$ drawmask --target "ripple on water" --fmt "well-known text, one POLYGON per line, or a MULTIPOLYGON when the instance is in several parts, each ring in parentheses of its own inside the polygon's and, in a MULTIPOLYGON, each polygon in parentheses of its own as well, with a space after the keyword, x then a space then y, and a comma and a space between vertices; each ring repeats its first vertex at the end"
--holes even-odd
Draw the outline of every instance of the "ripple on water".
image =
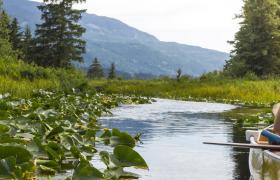
POLYGON ((145 143, 135 149, 143 156, 150 166, 150 171, 135 171, 142 175, 142 179, 157 179, 161 180, 178 179, 189 179, 194 180, 209 179, 218 180, 235 179, 236 175, 234 171, 236 164, 232 157, 234 153, 232 149, 227 147, 219 147, 203 145, 202 141, 231 141, 233 132, 232 124, 221 119, 217 114, 237 107, 232 105, 213 103, 191 102, 157 99, 157 101, 151 104, 137 105, 125 105, 113 110, 113 116, 102 117, 101 120, 104 125, 110 127, 115 127, 133 134, 139 132, 143 133, 142 141, 145 143))

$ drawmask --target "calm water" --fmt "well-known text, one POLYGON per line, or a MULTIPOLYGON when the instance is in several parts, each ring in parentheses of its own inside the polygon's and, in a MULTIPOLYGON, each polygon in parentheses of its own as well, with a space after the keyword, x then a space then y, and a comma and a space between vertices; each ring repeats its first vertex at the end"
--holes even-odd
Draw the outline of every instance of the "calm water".
POLYGON ((233 123, 222 118, 218 113, 236 108, 231 105, 206 103, 188 102, 158 99, 156 103, 143 105, 129 105, 120 107, 113 110, 113 116, 107 117, 102 117, 101 122, 106 126, 119 128, 132 134, 139 132, 143 133, 142 140, 144 144, 139 145, 136 149, 144 158, 148 163, 150 170, 146 171, 137 170, 136 172, 142 174, 142 179, 146 180, 182 180, 245 180, 249 180, 248 160, 247 162, 248 153, 244 150, 240 150, 228 147, 220 147, 205 145, 202 144, 203 141, 228 142, 244 142, 245 139, 243 130, 233 123))

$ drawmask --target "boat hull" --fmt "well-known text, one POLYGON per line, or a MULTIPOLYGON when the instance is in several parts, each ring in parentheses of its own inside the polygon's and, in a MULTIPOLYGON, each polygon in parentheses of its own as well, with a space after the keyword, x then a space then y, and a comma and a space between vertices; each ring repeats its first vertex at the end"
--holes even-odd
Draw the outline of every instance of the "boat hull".
MULTIPOLYGON (((272 152, 267 150, 255 149, 250 149, 249 162, 249 166, 251 175, 254 180, 280 180, 280 156, 272 152)), ((257 144, 255 138, 251 136, 250 140, 251 144, 257 144)))

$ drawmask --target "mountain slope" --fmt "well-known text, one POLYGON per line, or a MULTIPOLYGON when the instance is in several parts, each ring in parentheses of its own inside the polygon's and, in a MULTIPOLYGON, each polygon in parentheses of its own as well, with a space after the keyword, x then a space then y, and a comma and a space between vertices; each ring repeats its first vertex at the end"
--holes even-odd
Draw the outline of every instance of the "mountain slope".
MULTIPOLYGON (((84 36, 87 42, 87 52, 85 55, 85 63, 80 66, 88 67, 94 57, 98 57, 102 62, 105 67, 109 67, 112 62, 115 62, 118 70, 133 74, 141 73, 157 75, 169 75, 174 74, 176 69, 181 68, 184 73, 196 76, 206 72, 221 69, 228 58, 228 54, 221 52, 198 47, 168 42, 162 42, 153 36, 129 26, 116 19, 84 13, 81 23, 88 30, 84 36)), ((22 25, 28 24, 32 27, 33 31, 36 23, 40 23, 40 12, 36 7, 39 3, 26 0, 4 0, 4 7, 11 16, 17 17, 22 25)))

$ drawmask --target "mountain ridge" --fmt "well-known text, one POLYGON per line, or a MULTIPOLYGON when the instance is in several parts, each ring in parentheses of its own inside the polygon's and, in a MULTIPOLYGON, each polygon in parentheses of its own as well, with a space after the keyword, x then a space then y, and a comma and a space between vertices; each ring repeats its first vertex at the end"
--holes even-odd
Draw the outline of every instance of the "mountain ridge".
MULTIPOLYGON (((218 70, 222 68, 229 56, 228 54, 215 50, 208 49, 197 46, 187 45, 174 42, 164 42, 159 40, 154 36, 130 26, 117 19, 85 13, 80 23, 83 26, 88 30, 83 37, 87 42, 87 52, 85 55, 85 63, 78 65, 84 68, 88 67, 94 57, 98 57, 106 68, 108 68, 112 62, 116 62, 117 70, 132 74, 140 74, 138 73, 151 74, 156 76, 163 75, 174 75, 177 68, 181 68, 184 74, 198 76, 209 71, 218 70)), ((4 7, 12 17, 17 17, 22 26, 29 24, 34 31, 36 24, 40 23, 40 12, 36 7, 41 3, 27 0, 4 0, 4 7)))

